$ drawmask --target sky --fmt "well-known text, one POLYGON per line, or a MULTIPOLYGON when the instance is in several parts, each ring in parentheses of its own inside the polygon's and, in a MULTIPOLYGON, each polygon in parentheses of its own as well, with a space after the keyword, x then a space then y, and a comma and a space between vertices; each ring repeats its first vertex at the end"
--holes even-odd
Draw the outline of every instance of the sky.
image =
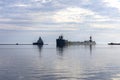
POLYGON ((40 35, 46 43, 52 42, 54 43, 56 38, 60 35, 62 34, 63 35, 65 39, 67 39, 71 41, 81 41, 88 40, 90 35, 92 36, 94 40, 98 43, 118 42, 120 42, 120 0, 0 0, 0 43, 13 43, 17 42, 24 43, 31 43, 37 40, 40 35))

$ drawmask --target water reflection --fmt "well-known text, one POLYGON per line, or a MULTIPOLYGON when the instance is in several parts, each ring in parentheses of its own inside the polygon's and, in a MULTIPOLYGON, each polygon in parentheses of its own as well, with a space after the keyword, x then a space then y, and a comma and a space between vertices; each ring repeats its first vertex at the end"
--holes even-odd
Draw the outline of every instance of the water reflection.
POLYGON ((65 50, 67 46, 56 46, 57 52, 59 56, 63 56, 64 52, 64 50, 65 50))
POLYGON ((85 45, 85 48, 88 48, 90 53, 91 56, 92 54, 92 50, 94 45, 85 45))
POLYGON ((40 58, 41 57, 42 49, 43 49, 43 45, 37 45, 39 53, 40 58))
POLYGON ((94 49, 95 45, 84 45, 86 49, 89 49, 90 56, 91 55, 93 54, 93 47, 94 49))
POLYGON ((64 55, 65 51, 65 50, 69 49, 67 50, 72 49, 80 49, 81 51, 81 48, 85 48, 83 49, 88 51, 91 56, 93 52, 93 47, 94 49, 95 45, 68 45, 66 46, 56 46, 57 53, 62 56, 64 55))
POLYGON ((12 48, 6 48, 0 49, 0 80, 120 80, 120 46, 106 47, 103 46, 103 47, 96 45, 97 46, 91 45, 73 45, 75 46, 70 46, 51 48, 44 48, 47 46, 34 46, 35 48, 12 48), (42 58, 39 59, 39 57, 38 53, 42 54, 42 58), (92 59, 89 53, 94 54, 92 57, 92 59), (57 53, 57 57, 56 55, 57 53), (59 53, 59 57, 58 55, 59 53))
POLYGON ((89 45, 90 49, 90 54, 92 54, 92 45, 89 45))
POLYGON ((90 55, 94 54, 93 53, 93 47, 95 50, 95 45, 89 45, 90 55))

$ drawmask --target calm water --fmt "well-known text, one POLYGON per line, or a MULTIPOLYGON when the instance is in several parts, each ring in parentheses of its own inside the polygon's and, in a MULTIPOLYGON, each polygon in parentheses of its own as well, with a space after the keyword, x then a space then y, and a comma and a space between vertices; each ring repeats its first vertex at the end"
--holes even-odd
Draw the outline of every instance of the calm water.
POLYGON ((8 45, 10 46, 5 45, 4 46, 0 46, 0 80, 120 80, 120 46, 99 45, 93 46, 70 46, 62 48, 56 48, 55 45, 48 45, 41 47, 30 45, 22 46, 24 45, 8 45))

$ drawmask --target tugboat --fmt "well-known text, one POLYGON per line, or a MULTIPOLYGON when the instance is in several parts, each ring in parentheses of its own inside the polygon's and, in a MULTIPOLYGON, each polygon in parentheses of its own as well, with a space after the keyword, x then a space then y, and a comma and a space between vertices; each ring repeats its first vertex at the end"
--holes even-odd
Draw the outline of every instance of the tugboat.
POLYGON ((56 39, 56 46, 60 47, 64 47, 68 42, 67 40, 63 39, 63 38, 62 34, 61 37, 60 35, 58 39, 56 39))
POLYGON ((41 37, 39 37, 38 41, 33 43, 33 45, 44 45, 44 43, 41 37))

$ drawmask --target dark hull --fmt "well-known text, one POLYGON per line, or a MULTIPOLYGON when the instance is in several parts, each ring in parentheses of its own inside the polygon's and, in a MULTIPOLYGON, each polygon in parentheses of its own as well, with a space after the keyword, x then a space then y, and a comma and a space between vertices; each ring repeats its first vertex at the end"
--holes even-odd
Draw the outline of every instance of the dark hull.
POLYGON ((108 43, 108 45, 120 45, 120 43, 108 43))
POLYGON ((66 40, 58 39, 56 39, 56 46, 61 47, 65 46, 66 44, 66 40))
POLYGON ((43 45, 43 43, 33 43, 33 45, 43 45))

